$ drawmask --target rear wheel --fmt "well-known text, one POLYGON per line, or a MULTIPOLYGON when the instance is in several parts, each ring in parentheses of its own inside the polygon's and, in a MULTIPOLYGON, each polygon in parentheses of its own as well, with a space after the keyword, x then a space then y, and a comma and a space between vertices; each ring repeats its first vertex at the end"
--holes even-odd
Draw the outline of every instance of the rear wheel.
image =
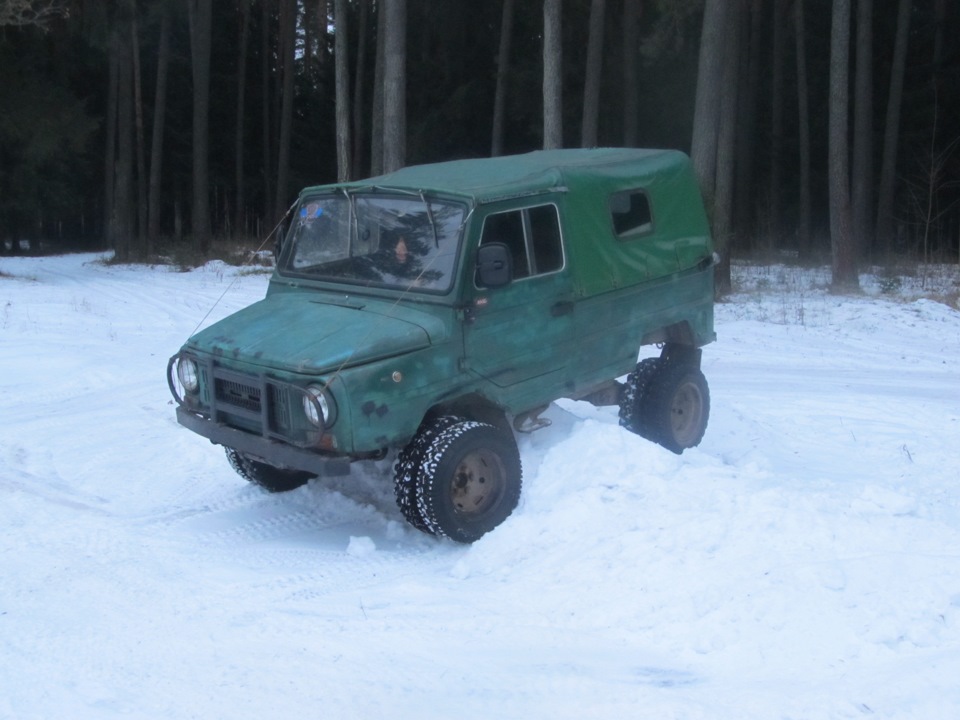
POLYGON ((709 391, 705 377, 699 369, 687 364, 668 364, 657 373, 650 388, 645 410, 645 416, 652 440, 675 453, 680 454, 686 449, 699 444, 705 432, 709 416, 710 402, 709 391))
POLYGON ((621 426, 649 440, 656 441, 650 425, 647 409, 648 397, 652 382, 664 365, 664 361, 660 358, 647 358, 640 361, 634 370, 627 377, 620 400, 619 419, 621 426))
POLYGON ((271 493, 286 492, 302 486, 315 475, 305 471, 282 469, 256 460, 232 448, 225 448, 226 453, 229 463, 239 475, 252 483, 261 487, 271 493))

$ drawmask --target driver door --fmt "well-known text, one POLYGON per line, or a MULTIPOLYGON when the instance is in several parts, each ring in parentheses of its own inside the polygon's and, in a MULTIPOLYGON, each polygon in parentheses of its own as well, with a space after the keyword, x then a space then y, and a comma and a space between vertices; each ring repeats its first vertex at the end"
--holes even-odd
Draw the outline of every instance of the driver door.
POLYGON ((464 316, 464 347, 466 368, 492 385, 491 394, 497 396, 499 389, 509 389, 514 401, 542 404, 554 398, 556 388, 566 381, 574 352, 572 283, 566 265, 557 206, 551 203, 490 213, 484 218, 480 244, 501 243, 507 247, 512 260, 512 281, 503 287, 487 288, 479 287, 479 279, 475 278, 464 316))

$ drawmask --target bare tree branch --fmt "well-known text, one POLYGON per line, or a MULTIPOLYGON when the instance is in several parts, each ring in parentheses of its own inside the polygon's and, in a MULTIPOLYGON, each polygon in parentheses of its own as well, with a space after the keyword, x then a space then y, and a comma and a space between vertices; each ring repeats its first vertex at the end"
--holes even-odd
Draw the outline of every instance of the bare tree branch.
POLYGON ((0 26, 35 26, 45 30, 49 21, 61 16, 66 17, 70 14, 65 0, 0 0, 0 26))

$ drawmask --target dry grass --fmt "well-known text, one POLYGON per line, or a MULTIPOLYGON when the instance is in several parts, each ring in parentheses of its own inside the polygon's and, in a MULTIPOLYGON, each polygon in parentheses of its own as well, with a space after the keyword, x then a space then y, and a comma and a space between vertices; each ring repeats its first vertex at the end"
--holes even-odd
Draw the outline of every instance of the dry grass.
MULTIPOLYGON (((203 253, 191 241, 166 241, 161 252, 152 254, 142 261, 134 261, 134 264, 162 265, 175 267, 182 272, 187 272, 216 260, 235 267, 249 268, 249 274, 257 274, 272 271, 274 263, 271 244, 255 239, 239 239, 217 238, 212 240, 209 252, 203 253)), ((103 261, 107 264, 126 264, 112 257, 103 261)))
MULTIPOLYGON (((765 321, 788 325, 820 325, 830 320, 830 292, 831 270, 829 265, 804 266, 788 258, 775 262, 736 259, 731 266, 733 292, 723 300, 733 305, 740 305, 747 311, 765 321)), ((960 266, 950 263, 927 264, 906 263, 895 265, 865 267, 860 269, 860 296, 882 298, 893 301, 908 302, 925 299, 941 303, 953 309, 960 310, 960 266)))

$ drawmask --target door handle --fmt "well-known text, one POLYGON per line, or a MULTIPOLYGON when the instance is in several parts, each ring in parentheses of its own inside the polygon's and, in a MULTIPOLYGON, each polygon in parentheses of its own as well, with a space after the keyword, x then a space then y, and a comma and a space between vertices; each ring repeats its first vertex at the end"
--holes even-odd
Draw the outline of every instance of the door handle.
POLYGON ((571 301, 558 301, 551 308, 551 315, 554 317, 558 317, 572 313, 574 309, 574 303, 571 301))

